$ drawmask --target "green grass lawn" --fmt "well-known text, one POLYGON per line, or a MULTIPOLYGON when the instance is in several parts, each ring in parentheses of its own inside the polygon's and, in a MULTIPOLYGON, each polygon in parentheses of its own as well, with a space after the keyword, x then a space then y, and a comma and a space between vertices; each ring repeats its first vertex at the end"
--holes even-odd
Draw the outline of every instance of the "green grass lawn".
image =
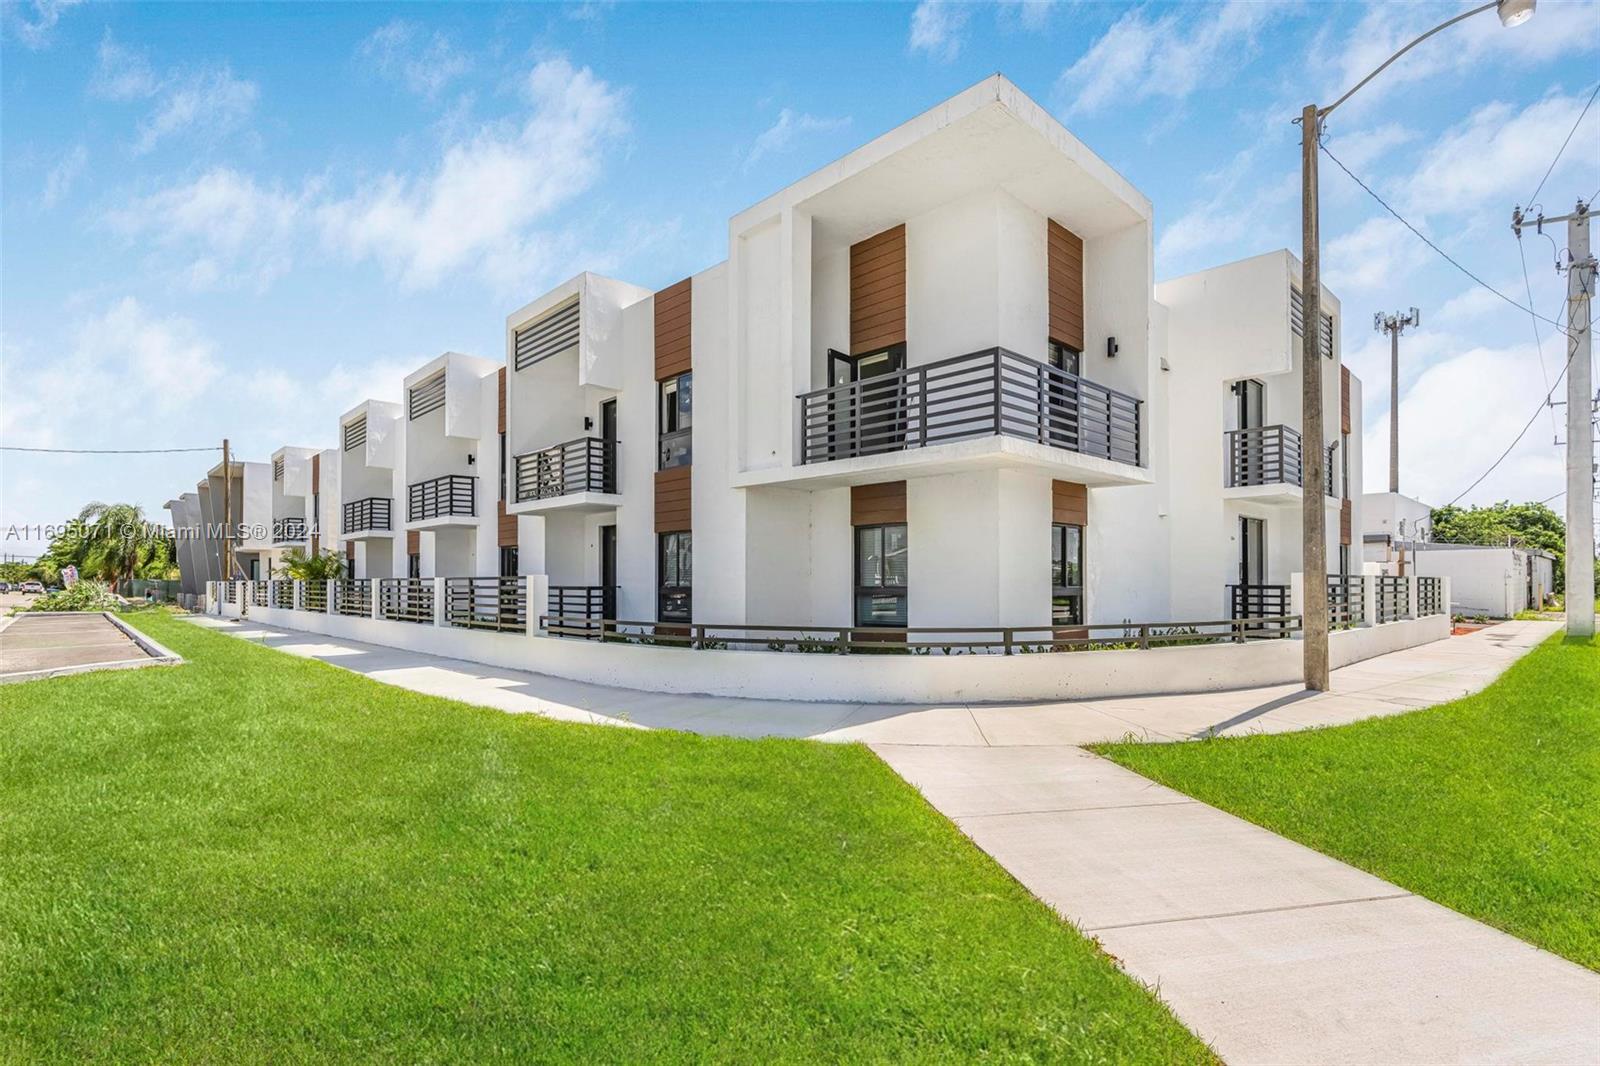
POLYGON ((1185 744, 1113 744, 1095 749, 1126 767, 1578 962, 1600 970, 1600 644, 1565 642, 1558 635, 1531 652, 1484 692, 1436 708, 1308 732, 1215 739, 1185 744))
POLYGON ((1064 1060, 1090 1062, 1210 1061, 1210 1053, 1149 994, 1008 877, 864 748, 781 740, 753 742, 553 723, 426 697, 200 629, 160 613, 138 613, 134 623, 190 660, 185 665, 0 686, 0 1060, 284 1062, 313 1058, 451 1062, 488 1059, 594 1061, 1064 1060))

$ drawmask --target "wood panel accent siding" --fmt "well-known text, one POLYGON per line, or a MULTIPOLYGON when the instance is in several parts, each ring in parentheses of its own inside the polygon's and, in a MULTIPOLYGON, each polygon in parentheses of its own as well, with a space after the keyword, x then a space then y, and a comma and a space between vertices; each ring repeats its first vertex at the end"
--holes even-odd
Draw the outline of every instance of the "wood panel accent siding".
POLYGON ((654 302, 655 377, 658 382, 692 370, 691 324, 692 320, 692 279, 686 279, 657 292, 654 302))
POLYGON ((497 431, 504 434, 507 430, 507 372, 505 367, 501 367, 497 373, 497 392, 498 416, 497 431))
POLYGON ((353 565, 356 560, 356 544, 354 540, 346 541, 345 548, 345 554, 347 562, 353 565))
POLYGON ((515 547, 519 545, 517 515, 507 513, 505 500, 497 500, 497 546, 502 547, 515 547))
POLYGON ((906 481, 889 482, 851 486, 851 522, 853 526, 886 524, 907 522, 906 481))
POLYGON ((1088 527, 1088 506, 1087 487, 1079 483, 1056 480, 1052 482, 1052 523, 1069 524, 1088 527))
POLYGON ((655 528, 657 533, 692 531, 692 466, 680 466, 656 472, 654 488, 655 498, 655 528))
POLYGON ((1340 545, 1348 545, 1352 544, 1352 501, 1348 499, 1342 499, 1340 505, 1340 545))
POLYGON ((411 555, 420 554, 420 531, 416 530, 408 530, 406 534, 406 554, 411 555))
POLYGON ((852 245, 850 249, 850 353, 856 356, 906 342, 906 233, 903 224, 852 245))
POLYGON ((1049 339, 1082 352, 1085 342, 1083 241, 1078 236, 1056 222, 1047 218, 1047 251, 1048 321, 1049 339))
POLYGON ((1340 385, 1341 397, 1341 433, 1350 434, 1352 425, 1351 402, 1351 376, 1348 367, 1341 365, 1340 385))
POLYGON ((313 494, 320 493, 320 453, 312 455, 311 470, 311 490, 313 494))

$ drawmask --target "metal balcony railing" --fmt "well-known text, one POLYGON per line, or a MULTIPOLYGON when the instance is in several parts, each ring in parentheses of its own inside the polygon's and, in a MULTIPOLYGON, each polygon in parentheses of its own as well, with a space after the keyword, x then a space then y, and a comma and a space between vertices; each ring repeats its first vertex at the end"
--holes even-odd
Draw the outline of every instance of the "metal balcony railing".
POLYGON ((798 396, 802 462, 812 463, 913 449, 988 436, 1007 436, 1137 466, 1141 456, 1140 400, 998 346, 811 392, 798 396))
POLYGON ((517 455, 514 460, 514 502, 523 502, 585 492, 616 493, 615 442, 595 437, 583 437, 534 452, 517 455))
POLYGON ((303 542, 306 538, 306 521, 301 518, 283 518, 275 521, 273 525, 273 543, 282 543, 303 542))
POLYGON ((407 520, 412 522, 447 516, 475 517, 476 484, 477 478, 469 475, 449 474, 408 485, 407 520))
POLYGON ((369 497, 345 503, 342 512, 342 531, 347 535, 365 532, 392 531, 392 499, 385 497, 369 497))
POLYGON ((1289 426, 1274 425, 1226 431, 1227 453, 1226 488, 1282 484, 1301 486, 1303 482, 1302 438, 1299 432, 1289 426))

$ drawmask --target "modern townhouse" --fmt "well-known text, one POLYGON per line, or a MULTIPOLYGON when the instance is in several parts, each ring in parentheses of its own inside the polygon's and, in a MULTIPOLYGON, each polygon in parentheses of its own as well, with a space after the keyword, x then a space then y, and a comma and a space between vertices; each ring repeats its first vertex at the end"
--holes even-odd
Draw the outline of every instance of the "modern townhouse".
MULTIPOLYGON (((405 378, 402 406, 366 403, 340 418, 340 530, 352 544, 355 582, 311 612, 270 610, 266 620, 581 678, 679 691, 887 699, 1010 698, 1237 684, 1296 676, 1295 629, 1302 492, 1296 261, 1281 251, 1155 286, 1150 202, 1004 77, 994 76, 731 218, 728 259, 656 292, 586 272, 507 316, 504 364, 448 352, 405 378), (1018 652, 1083 649, 1096 641, 1134 646, 1111 655, 1006 657, 1018 652), (863 651, 920 652, 889 660, 863 651)), ((1338 300, 1324 292, 1324 440, 1331 475, 1317 490, 1327 506, 1335 656, 1341 662, 1442 635, 1438 587, 1377 586, 1348 548, 1360 521, 1360 384, 1340 364, 1338 300)))
POLYGON ((1342 317, 1338 298, 1324 287, 1318 349, 1322 351, 1324 484, 1313 490, 1304 484, 1305 443, 1302 431, 1302 323, 1299 260, 1286 251, 1277 251, 1167 281, 1155 287, 1156 300, 1167 310, 1167 428, 1171 454, 1166 502, 1171 528, 1172 617, 1256 617, 1291 614, 1291 577, 1301 569, 1303 493, 1318 490, 1326 504, 1326 557, 1335 597, 1363 572, 1362 552, 1353 534, 1362 528, 1362 384, 1342 363, 1340 342, 1342 317))

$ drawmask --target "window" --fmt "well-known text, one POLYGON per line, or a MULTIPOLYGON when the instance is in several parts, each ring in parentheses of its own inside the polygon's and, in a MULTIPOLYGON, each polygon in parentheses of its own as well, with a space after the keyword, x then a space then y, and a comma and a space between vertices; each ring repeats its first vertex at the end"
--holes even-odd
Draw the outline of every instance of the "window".
POLYGON ((1050 366, 1074 375, 1079 375, 1081 371, 1081 353, 1075 349, 1055 341, 1050 341, 1048 348, 1048 361, 1050 366))
POLYGON ((311 532, 314 534, 320 532, 320 491, 313 494, 313 500, 311 526, 311 532))
POLYGON ((503 577, 513 577, 518 575, 518 546, 502 546, 499 552, 499 574, 503 577))
POLYGON ((692 372, 687 372, 674 378, 660 382, 659 434, 660 440, 659 470, 691 464, 692 458, 692 372))
POLYGON ((343 426, 343 447, 345 451, 350 451, 365 445, 367 434, 367 416, 363 415, 343 426))
POLYGON ((1348 576, 1350 573, 1350 545, 1346 544, 1340 544, 1338 554, 1338 573, 1342 576, 1348 576))
POLYGON ((1349 488, 1350 484, 1349 434, 1342 434, 1341 445, 1341 472, 1340 476, 1341 498, 1347 500, 1351 499, 1349 488))
POLYGON ((907 527, 904 523, 855 527, 855 624, 861 626, 888 626, 903 627, 908 624, 908 550, 907 527))
POLYGON ((408 399, 408 420, 415 420, 444 407, 446 400, 446 372, 441 370, 409 390, 408 399))
POLYGON ((498 473, 499 499, 503 504, 507 499, 507 465, 506 461, 507 437, 506 432, 499 432, 499 462, 498 473))
POLYGON ((1083 600, 1083 531, 1080 525, 1056 523, 1052 528, 1052 624, 1056 626, 1084 624, 1083 600))
POLYGON ((692 606, 692 534, 688 532, 661 533, 659 540, 659 567, 660 583, 658 603, 658 619, 662 621, 690 622, 692 606))
POLYGON ((420 578, 420 553, 412 553, 408 555, 408 577, 413 578, 420 578))

